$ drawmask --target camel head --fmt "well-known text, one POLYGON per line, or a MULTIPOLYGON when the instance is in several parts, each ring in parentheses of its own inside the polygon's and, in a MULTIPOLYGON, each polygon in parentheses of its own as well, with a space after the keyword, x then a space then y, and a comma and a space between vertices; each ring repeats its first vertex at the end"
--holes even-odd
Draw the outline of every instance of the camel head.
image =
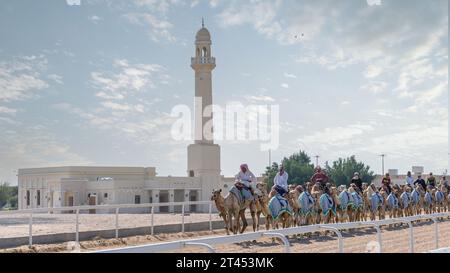
POLYGON ((213 190, 212 192, 211 201, 216 201, 221 199, 222 198, 223 198, 221 194, 222 190, 223 189, 218 189, 220 190, 213 190))
POLYGON ((256 189, 257 189, 262 192, 262 193, 267 194, 267 184, 263 182, 258 182, 256 185, 256 189))
POLYGON ((299 185, 295 187, 295 189, 300 195, 304 190, 304 188, 300 185, 299 185))
POLYGON ((368 187, 368 184, 366 183, 362 183, 362 188, 364 192, 368 187))
POLYGON ((291 184, 288 186, 288 190, 290 191, 294 190, 297 185, 295 184, 291 184))

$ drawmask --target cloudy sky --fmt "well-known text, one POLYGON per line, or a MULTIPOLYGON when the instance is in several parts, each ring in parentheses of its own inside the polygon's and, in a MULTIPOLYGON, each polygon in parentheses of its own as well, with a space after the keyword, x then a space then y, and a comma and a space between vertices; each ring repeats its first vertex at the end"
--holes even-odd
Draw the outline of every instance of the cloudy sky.
MULTIPOLYGON (((443 172, 448 165, 448 1, 376 0, 315 1, 281 0, 264 1, 184 0, 140 0, 126 1, 86 0, 32 1, 0 1, 0 180, 16 183, 15 172, 18 168, 69 165, 155 166, 159 175, 186 175, 186 142, 178 142, 170 139, 171 109, 178 104, 193 105, 194 75, 190 65, 190 57, 194 55, 194 38, 203 17, 212 37, 217 66, 213 75, 214 103, 221 105, 237 101, 245 104, 264 103, 280 105, 280 146, 271 156, 276 161, 300 149, 319 155, 321 163, 354 154, 380 173, 381 166, 379 154, 386 153, 386 168, 397 168, 403 173, 413 165, 423 165, 427 171, 443 172)), ((260 143, 255 141, 246 143, 221 141, 223 175, 233 175, 241 162, 247 162, 255 173, 262 173, 268 161, 268 153, 260 151, 260 143)))

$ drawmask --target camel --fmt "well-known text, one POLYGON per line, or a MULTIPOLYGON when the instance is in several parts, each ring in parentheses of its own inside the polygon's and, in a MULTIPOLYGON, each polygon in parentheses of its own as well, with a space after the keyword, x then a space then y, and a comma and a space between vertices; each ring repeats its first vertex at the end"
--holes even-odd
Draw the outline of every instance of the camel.
POLYGON ((368 185, 367 183, 363 183, 362 186, 362 190, 363 190, 362 194, 363 200, 363 206, 362 210, 363 210, 362 214, 362 218, 365 222, 366 221, 368 216, 370 212, 370 204, 367 191, 368 191, 368 185))
POLYGON ((443 187, 441 186, 435 189, 434 188, 435 206, 435 212, 439 213, 441 212, 445 212, 446 210, 446 200, 445 196, 446 196, 442 190, 443 187))
POLYGON ((401 189, 402 193, 400 195, 399 201, 401 209, 402 209, 402 215, 406 217, 411 216, 412 216, 412 209, 410 192, 410 188, 407 186, 402 186, 401 189))
POLYGON ((313 186, 311 182, 307 182, 306 184, 305 182, 305 188, 303 192, 299 195, 298 200, 300 212, 300 225, 311 225, 315 223, 315 205, 316 203, 311 193, 313 186))
POLYGON ((385 204, 383 198, 376 188, 374 183, 373 185, 373 182, 367 189, 365 194, 369 204, 370 219, 373 221, 375 220, 377 213, 379 220, 384 219, 384 213, 385 209, 384 206, 385 204))
POLYGON ((256 218, 255 220, 256 208, 255 201, 246 200, 243 204, 240 204, 237 196, 233 192, 228 192, 227 196, 223 197, 221 194, 223 190, 219 190, 213 190, 211 199, 215 202, 216 206, 223 218, 226 223, 226 230, 228 235, 230 230, 235 234, 239 233, 237 232, 243 233, 248 225, 245 215, 245 209, 250 207, 252 217, 253 221, 253 228, 256 232, 256 218), (241 229, 240 222, 241 220, 243 224, 241 229), (233 217, 235 221, 233 226, 233 217))
POLYGON ((315 202, 314 204, 315 218, 313 222, 313 223, 318 224, 320 224, 321 220, 321 211, 320 202, 319 200, 321 196, 323 193, 322 191, 319 183, 317 183, 312 186, 311 192, 311 196, 312 196, 315 202))
POLYGON ((335 199, 338 216, 338 220, 341 222, 346 222, 344 221, 350 222, 354 221, 354 203, 352 194, 348 191, 345 185, 341 185, 338 189, 339 189, 338 193, 333 193, 333 196, 337 197, 335 199))
POLYGON ((426 191, 424 195, 424 200, 423 205, 424 213, 429 214, 433 213, 434 209, 434 196, 432 187, 428 186, 426 191))
POLYGON ((239 217, 240 207, 239 202, 236 196, 229 192, 225 198, 221 195, 222 189, 218 190, 213 190, 211 200, 213 200, 219 212, 219 215, 223 218, 227 235, 229 235, 229 230, 236 234, 240 227, 239 217), (234 216, 235 222, 235 226, 231 223, 234 216))
POLYGON ((336 218, 336 213, 335 208, 336 204, 333 197, 335 195, 332 191, 336 192, 336 188, 332 187, 334 188, 332 188, 328 190, 325 188, 324 193, 320 196, 319 200, 319 204, 321 209, 320 217, 321 215, 321 222, 325 224, 332 223, 336 218))
POLYGON ((257 220, 258 218, 258 225, 261 213, 264 215, 265 219, 265 224, 266 230, 269 230, 273 220, 268 206, 269 200, 269 196, 267 192, 267 184, 262 182, 258 182, 256 186, 257 192, 258 192, 257 196, 259 203, 260 210, 257 210, 256 215, 257 220))
POLYGON ((300 186, 296 186, 294 189, 289 191, 287 195, 287 197, 289 204, 291 207, 293 211, 294 216, 293 217, 293 225, 297 226, 298 224, 299 226, 301 221, 300 216, 300 205, 298 201, 298 199, 300 195, 303 191, 303 188, 300 186))
POLYGON ((450 195, 448 189, 445 184, 441 184, 440 187, 441 192, 443 193, 444 197, 443 211, 442 212, 448 211, 450 209, 449 206, 449 199, 450 195))
MULTIPOLYGON (((273 219, 273 227, 276 229, 280 228, 279 227, 279 223, 281 223, 282 228, 286 228, 290 226, 292 221, 292 215, 287 211, 282 211, 278 217, 277 219, 273 219)), ((276 198, 277 193, 274 187, 271 191, 269 194, 269 200, 273 199, 271 198, 276 198)))
POLYGON ((364 209, 363 197, 359 194, 357 190, 354 189, 357 187, 352 186, 350 188, 349 186, 348 192, 351 194, 353 202, 353 215, 354 213, 353 220, 356 221, 364 221, 363 217, 364 209))
POLYGON ((425 194, 421 186, 420 185, 416 185, 414 188, 414 189, 411 194, 411 202, 413 214, 417 215, 422 214, 423 200, 424 194, 425 194))
POLYGON ((400 213, 399 201, 396 190, 394 190, 388 195, 386 191, 384 189, 380 190, 380 193, 383 197, 385 201, 386 207, 385 205, 385 210, 388 214, 390 219, 394 218, 399 217, 400 213))

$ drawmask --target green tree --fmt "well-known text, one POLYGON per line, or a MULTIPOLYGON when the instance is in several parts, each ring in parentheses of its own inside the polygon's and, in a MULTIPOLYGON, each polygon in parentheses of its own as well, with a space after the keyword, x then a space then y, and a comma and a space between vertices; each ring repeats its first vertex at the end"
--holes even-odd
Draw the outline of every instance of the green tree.
POLYGON ((345 159, 341 158, 333 162, 331 166, 326 163, 325 169, 330 178, 337 186, 342 185, 348 185, 353 177, 354 172, 358 172, 363 182, 370 183, 375 177, 374 172, 370 170, 370 167, 366 165, 362 162, 357 161, 354 155, 345 159))
MULTIPOLYGON (((303 151, 299 151, 298 153, 295 153, 287 158, 285 157, 282 161, 285 170, 289 175, 288 184, 302 184, 306 182, 310 179, 314 172, 314 166, 311 162, 311 158, 303 151)), ((277 163, 273 163, 272 166, 266 168, 266 182, 270 188, 273 186, 273 180, 278 170, 279 166, 277 163)))
POLYGON ((18 191, 18 187, 16 186, 11 186, 6 182, 4 182, 0 184, 0 209, 2 208, 7 204, 8 204, 13 208, 17 208, 17 203, 18 197, 17 199, 18 191))

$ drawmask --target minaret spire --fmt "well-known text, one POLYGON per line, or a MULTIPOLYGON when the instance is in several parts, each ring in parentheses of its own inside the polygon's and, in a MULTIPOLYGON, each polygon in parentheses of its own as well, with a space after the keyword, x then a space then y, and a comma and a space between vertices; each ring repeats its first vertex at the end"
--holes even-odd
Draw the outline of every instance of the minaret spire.
POLYGON ((204 28, 204 18, 202 16, 202 28, 204 28))

